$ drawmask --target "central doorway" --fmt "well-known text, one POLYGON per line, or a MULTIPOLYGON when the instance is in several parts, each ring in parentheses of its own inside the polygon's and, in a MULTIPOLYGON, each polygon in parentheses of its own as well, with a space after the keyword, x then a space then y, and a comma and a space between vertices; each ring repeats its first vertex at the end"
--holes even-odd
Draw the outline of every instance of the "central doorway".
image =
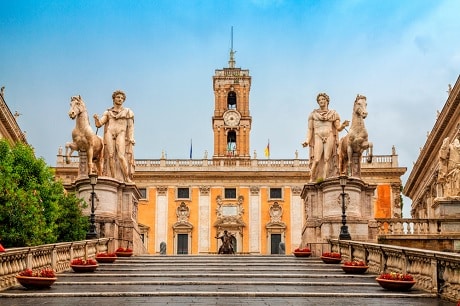
POLYGON ((271 234, 271 254, 279 254, 279 245, 281 242, 281 234, 271 234))
POLYGON ((188 234, 178 234, 177 245, 177 254, 188 254, 188 234))

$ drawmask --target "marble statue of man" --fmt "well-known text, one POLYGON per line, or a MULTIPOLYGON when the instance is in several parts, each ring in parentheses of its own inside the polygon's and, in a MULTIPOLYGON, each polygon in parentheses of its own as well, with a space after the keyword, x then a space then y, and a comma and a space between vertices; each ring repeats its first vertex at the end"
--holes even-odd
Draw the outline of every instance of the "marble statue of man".
POLYGON ((449 155, 447 180, 449 185, 448 190, 449 188, 448 196, 451 196, 455 197, 460 196, 460 140, 456 137, 453 142, 449 146, 449 155))
POLYGON ((443 140, 440 150, 438 154, 439 160, 439 165, 438 182, 443 183, 445 182, 445 179, 448 172, 448 167, 449 149, 449 145, 450 139, 451 138, 447 137, 443 140))
POLYGON ((134 112, 128 108, 123 107, 126 97, 125 92, 118 90, 112 94, 113 103, 113 107, 106 110, 100 118, 95 113, 94 118, 96 127, 104 126, 104 138, 106 162, 105 175, 115 178, 119 178, 117 169, 121 170, 122 175, 125 182, 132 182, 134 171, 134 164, 133 147, 135 143, 134 136, 134 112))
POLYGON ((317 96, 317 101, 319 108, 312 111, 308 118, 308 126, 306 140, 302 143, 303 147, 310 146, 310 159, 311 177, 310 181, 313 182, 336 175, 337 171, 337 161, 336 161, 338 142, 338 133, 349 125, 349 121, 344 121, 341 125, 339 114, 334 110, 329 110, 329 96, 325 93, 319 93, 317 96))

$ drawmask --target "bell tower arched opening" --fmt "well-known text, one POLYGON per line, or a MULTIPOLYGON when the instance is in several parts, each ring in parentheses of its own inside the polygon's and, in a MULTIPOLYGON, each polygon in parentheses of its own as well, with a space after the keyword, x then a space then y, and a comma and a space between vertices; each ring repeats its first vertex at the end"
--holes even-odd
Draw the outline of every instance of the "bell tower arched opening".
POLYGON ((236 132, 232 130, 229 130, 227 136, 227 155, 230 156, 237 156, 237 143, 236 132))
POLYGON ((227 96, 227 109, 237 109, 237 97, 235 92, 234 91, 230 91, 227 96))

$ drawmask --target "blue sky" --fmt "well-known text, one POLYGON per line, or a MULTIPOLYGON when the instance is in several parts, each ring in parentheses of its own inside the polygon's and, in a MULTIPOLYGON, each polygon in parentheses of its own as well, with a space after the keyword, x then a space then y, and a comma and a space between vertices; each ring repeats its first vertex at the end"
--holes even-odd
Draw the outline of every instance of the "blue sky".
MULTIPOLYGON (((5 99, 12 111, 21 113, 18 122, 39 156, 44 157, 48 164, 55 165, 57 149, 71 139, 71 132, 75 123, 67 115, 71 95, 81 94, 91 114, 100 113, 112 105, 111 93, 119 88, 127 93, 126 106, 135 112, 135 158, 158 159, 163 149, 169 158, 188 159, 190 139, 193 139, 193 158, 202 158, 206 149, 212 156, 213 144, 211 120, 214 104, 212 81, 214 70, 226 67, 231 44, 230 29, 234 28, 233 46, 236 51, 236 66, 249 70, 252 77, 250 104, 252 117, 251 152, 256 150, 260 158, 269 138, 272 159, 292 159, 297 149, 301 158, 307 158, 308 151, 300 146, 305 137, 307 116, 317 106, 315 98, 318 92, 327 92, 331 98, 330 108, 337 110, 343 119, 351 119, 352 104, 357 93, 367 95, 369 115, 365 122, 376 154, 390 154, 393 144, 399 155, 400 165, 408 167, 405 181, 434 123, 437 110, 441 110, 447 98, 447 85, 456 83, 460 70, 460 23, 458 16, 460 1, 405 0, 275 1, 264 0, 202 1, 185 0, 143 1, 100 0, 96 1, 0 0, 0 86, 5 86, 5 99)), ((404 215, 408 218, 410 202, 406 199, 404 215)))

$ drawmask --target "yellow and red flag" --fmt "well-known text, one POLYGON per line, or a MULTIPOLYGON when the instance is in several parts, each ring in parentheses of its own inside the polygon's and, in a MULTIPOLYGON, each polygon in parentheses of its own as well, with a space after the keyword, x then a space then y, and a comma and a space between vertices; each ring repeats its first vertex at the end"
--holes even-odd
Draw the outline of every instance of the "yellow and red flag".
POLYGON ((270 143, 268 139, 268 143, 264 151, 264 154, 266 158, 269 158, 270 156, 270 143))

